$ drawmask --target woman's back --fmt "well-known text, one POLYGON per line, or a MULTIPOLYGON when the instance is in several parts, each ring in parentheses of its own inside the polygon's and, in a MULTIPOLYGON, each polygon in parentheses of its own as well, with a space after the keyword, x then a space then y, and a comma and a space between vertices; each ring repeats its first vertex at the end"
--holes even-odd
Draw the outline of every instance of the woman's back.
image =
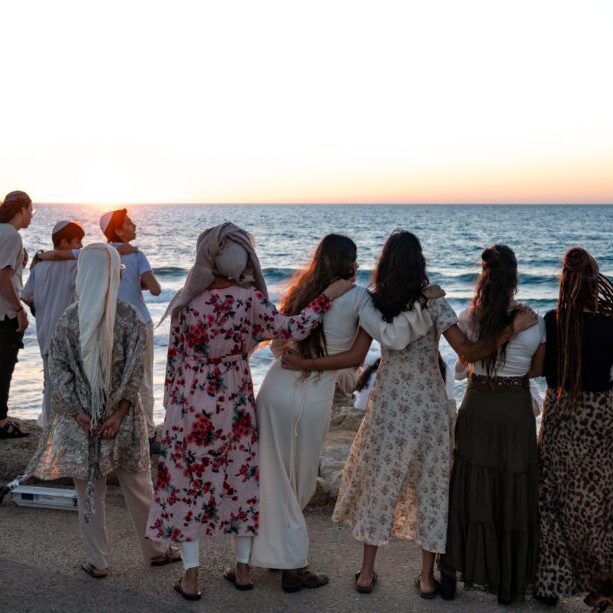
MULTIPOLYGON (((581 378, 582 390, 587 391, 604 391, 612 388, 611 375, 611 369, 613 365, 613 318, 597 314, 583 313, 583 337, 581 362, 582 368, 581 378)), ((544 317, 547 333, 547 345, 545 361, 545 376, 549 388, 556 388, 558 384, 557 362, 558 358, 558 346, 556 316, 556 310, 551 310, 544 317)))
MULTIPOLYGON (((532 358, 541 343, 545 343, 546 337, 545 322, 539 315, 537 324, 521 332, 512 338, 507 344, 504 363, 496 366, 493 376, 508 377, 525 376, 531 368, 532 358)), ((460 312, 458 325, 471 341, 478 340, 477 327, 472 316, 473 310, 471 306, 460 312)), ((474 364, 474 373, 478 375, 486 375, 485 363, 481 361, 474 364)))

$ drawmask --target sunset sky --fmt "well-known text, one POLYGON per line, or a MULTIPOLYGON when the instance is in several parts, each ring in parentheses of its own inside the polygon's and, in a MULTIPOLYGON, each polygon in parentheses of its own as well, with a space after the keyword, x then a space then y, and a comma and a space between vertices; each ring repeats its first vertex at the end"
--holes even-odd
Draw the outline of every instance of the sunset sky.
POLYGON ((151 202, 356 203, 613 203, 613 4, 610 0, 418 1, 279 1, 113 2, 113 1, 3 2, 0 7, 2 75, 0 90, 0 197, 12 189, 26 189, 36 202, 81 202, 95 204, 151 202))

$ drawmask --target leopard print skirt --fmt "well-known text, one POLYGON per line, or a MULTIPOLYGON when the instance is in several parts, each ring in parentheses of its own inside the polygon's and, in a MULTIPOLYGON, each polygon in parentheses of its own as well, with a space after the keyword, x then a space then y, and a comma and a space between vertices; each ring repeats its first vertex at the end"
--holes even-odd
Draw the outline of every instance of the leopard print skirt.
POLYGON ((583 392, 574 407, 569 406, 568 398, 564 396, 558 401, 554 390, 548 389, 545 400, 541 429, 539 435, 539 458, 541 474, 539 486, 540 542, 536 589, 541 596, 571 596, 587 591, 593 574, 613 571, 613 391, 601 392, 583 392))

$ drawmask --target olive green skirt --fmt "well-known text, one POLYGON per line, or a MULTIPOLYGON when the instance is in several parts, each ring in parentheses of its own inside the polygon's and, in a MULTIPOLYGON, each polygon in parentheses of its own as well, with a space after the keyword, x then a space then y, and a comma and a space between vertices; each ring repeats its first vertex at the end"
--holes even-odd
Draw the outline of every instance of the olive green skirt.
POLYGON ((538 538, 537 493, 537 450, 536 427, 527 380, 508 379, 516 385, 505 385, 504 378, 498 378, 499 385, 490 387, 475 379, 470 381, 456 421, 454 461, 451 478, 447 546, 444 567, 448 572, 457 572, 464 584, 479 586, 506 600, 521 599, 534 581, 537 558, 538 538))

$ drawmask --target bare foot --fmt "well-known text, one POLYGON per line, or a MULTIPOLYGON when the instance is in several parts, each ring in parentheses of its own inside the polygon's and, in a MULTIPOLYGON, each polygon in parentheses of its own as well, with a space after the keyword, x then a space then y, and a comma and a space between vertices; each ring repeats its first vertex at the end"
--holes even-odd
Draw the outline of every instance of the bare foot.
POLYGON ((186 593, 191 594, 195 594, 199 591, 198 588, 198 568, 191 568, 186 570, 184 575, 181 581, 181 589, 186 593))
POLYGON ((237 585, 243 586, 248 585, 252 583, 249 564, 237 562, 235 566, 235 573, 236 581, 237 585))
POLYGON ((367 588, 371 586, 374 574, 374 570, 361 570, 359 574, 359 578, 356 582, 356 585, 363 588, 367 588))
POLYGON ((420 588, 422 592, 431 592, 435 590, 437 586, 436 585, 433 574, 429 573, 425 578, 423 572, 420 576, 420 588))

